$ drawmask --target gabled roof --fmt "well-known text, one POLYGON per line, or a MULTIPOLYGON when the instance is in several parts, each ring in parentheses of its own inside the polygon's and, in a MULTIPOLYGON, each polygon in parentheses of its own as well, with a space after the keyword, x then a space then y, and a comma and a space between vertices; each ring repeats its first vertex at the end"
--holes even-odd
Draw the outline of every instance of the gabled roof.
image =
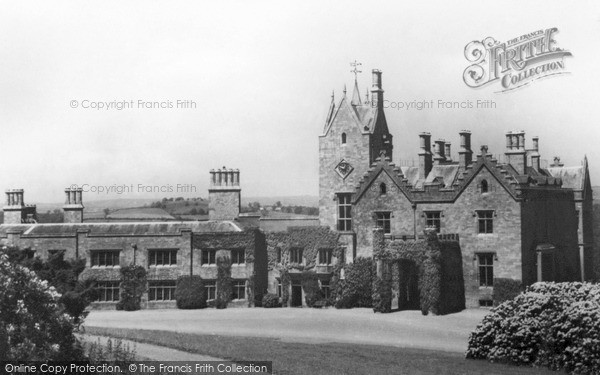
POLYGON ((537 176, 519 175, 511 165, 501 164, 489 154, 478 155, 476 162, 469 165, 464 171, 458 164, 435 165, 425 180, 418 180, 418 168, 414 167, 399 168, 386 157, 379 157, 366 174, 360 179, 354 195, 353 202, 358 202, 381 173, 387 173, 397 187, 412 203, 431 202, 454 202, 484 167, 491 174, 512 198, 516 200, 520 199, 520 189, 538 185, 538 183, 552 187, 560 187, 560 179, 537 176))

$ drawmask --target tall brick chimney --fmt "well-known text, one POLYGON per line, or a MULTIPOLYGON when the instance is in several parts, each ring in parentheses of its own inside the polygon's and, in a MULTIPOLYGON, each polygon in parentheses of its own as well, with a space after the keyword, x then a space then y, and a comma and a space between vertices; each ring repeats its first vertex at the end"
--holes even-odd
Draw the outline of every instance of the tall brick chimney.
POLYGON ((24 189, 11 189, 6 191, 6 203, 3 209, 4 213, 4 224, 22 224, 24 217, 25 205, 23 200, 24 198, 24 189))
POLYGON ((505 154, 507 158, 507 162, 520 174, 522 175, 526 173, 527 163, 527 156, 525 148, 525 131, 518 131, 516 132, 510 132, 506 133, 506 142, 507 148, 505 154))
POLYGON ((383 94, 384 92, 382 88, 382 76, 381 78, 382 72, 379 70, 373 68, 372 73, 371 103, 372 107, 383 108, 383 94))
POLYGON ((240 173, 238 169, 228 169, 224 168, 210 171, 209 204, 209 220, 233 220, 239 217, 241 202, 240 173))
POLYGON ((540 171, 540 164, 539 143, 539 136, 538 138, 537 136, 532 138, 533 147, 531 151, 531 162, 532 166, 536 171, 540 171))
POLYGON ((84 207, 82 201, 82 188, 69 187, 65 189, 65 202, 63 206, 64 220, 62 220, 66 223, 83 223, 83 211, 84 207))
POLYGON ((36 223, 37 218, 36 205, 26 205, 24 202, 24 189, 11 189, 6 191, 6 203, 3 209, 4 213, 4 224, 36 223))
POLYGON ((433 158, 434 162, 433 165, 438 165, 445 162, 446 161, 445 152, 445 142, 443 139, 439 139, 435 141, 435 149, 433 158))
POLYGON ((459 160, 459 167, 463 168, 463 170, 467 166, 472 163, 472 155, 473 153, 471 149, 471 132, 468 130, 463 130, 459 133, 460 137, 459 160))
POLYGON ((445 145, 445 151, 444 153, 446 162, 452 162, 451 151, 451 142, 446 142, 445 145))
POLYGON ((432 168, 431 140, 431 133, 424 132, 419 134, 420 140, 419 162, 419 179, 425 179, 431 170, 432 168))

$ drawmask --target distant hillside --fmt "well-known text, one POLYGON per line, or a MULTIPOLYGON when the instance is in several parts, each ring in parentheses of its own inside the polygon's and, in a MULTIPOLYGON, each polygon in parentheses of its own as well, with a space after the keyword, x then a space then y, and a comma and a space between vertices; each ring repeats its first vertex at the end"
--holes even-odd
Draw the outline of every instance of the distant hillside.
POLYGON ((285 196, 263 197, 244 197, 242 194, 242 205, 246 206, 250 203, 255 202, 259 202, 262 206, 273 205, 279 201, 282 205, 287 206, 294 206, 319 207, 319 198, 316 196, 305 195, 299 196, 285 196))
MULTIPOLYGON (((102 212, 106 207, 110 210, 115 210, 129 208, 142 207, 145 205, 149 205, 156 200, 150 199, 116 199, 106 200, 86 201, 84 196, 84 203, 85 211, 90 213, 95 212, 102 212)), ((63 204, 61 201, 56 203, 37 203, 37 213, 43 213, 57 209, 62 210, 63 204)))
POLYGON ((174 220, 174 217, 168 214, 165 210, 158 208, 130 208, 126 209, 120 209, 109 213, 107 217, 109 219, 132 219, 155 220, 174 220))

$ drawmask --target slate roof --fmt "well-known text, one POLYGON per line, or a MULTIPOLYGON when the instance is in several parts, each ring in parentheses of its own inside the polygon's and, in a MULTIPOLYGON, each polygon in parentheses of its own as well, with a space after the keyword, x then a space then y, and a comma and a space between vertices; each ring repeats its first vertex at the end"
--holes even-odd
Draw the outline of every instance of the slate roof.
POLYGON ((9 232, 13 232, 18 231, 23 233, 21 237, 38 237, 55 236, 62 237, 75 236, 78 231, 85 231, 91 236, 108 236, 173 235, 179 234, 183 230, 190 230, 195 233, 232 232, 238 232, 243 230, 231 221, 179 222, 168 221, 170 222, 162 222, 116 223, 112 222, 106 223, 80 223, 74 224, 70 223, 60 224, 15 224, 17 225, 6 224, 0 225, 0 236, 5 236, 9 232))
POLYGON ((358 202, 366 191, 381 173, 387 173, 402 193, 413 203, 434 202, 452 202, 457 199, 464 190, 477 175, 481 169, 486 168, 492 175, 514 199, 519 199, 522 193, 522 189, 544 187, 552 189, 569 188, 574 189, 580 185, 582 190, 585 179, 585 172, 581 175, 579 168, 586 171, 586 163, 583 167, 567 168, 560 168, 537 171, 530 169, 527 174, 521 175, 509 164, 501 164, 489 154, 478 155, 476 160, 465 169, 455 163, 435 165, 425 180, 419 180, 417 167, 407 167, 399 168, 386 157, 378 158, 365 175, 360 178, 356 191, 353 198, 354 203, 358 202), (564 176, 566 181, 561 180, 564 176))
POLYGON ((580 166, 576 167, 553 167, 547 168, 547 172, 552 176, 556 178, 560 178, 562 181, 562 186, 568 188, 577 190, 581 190, 584 188, 585 178, 585 173, 584 166, 580 166))
POLYGON ((351 117, 354 119, 362 134, 373 134, 377 126, 382 126, 387 127, 383 110, 373 106, 369 103, 365 103, 360 101, 357 83, 355 83, 353 98, 350 102, 345 93, 336 106, 334 97, 332 94, 332 100, 327 114, 323 132, 323 135, 326 135, 331 127, 340 111, 347 111, 351 113, 351 117))

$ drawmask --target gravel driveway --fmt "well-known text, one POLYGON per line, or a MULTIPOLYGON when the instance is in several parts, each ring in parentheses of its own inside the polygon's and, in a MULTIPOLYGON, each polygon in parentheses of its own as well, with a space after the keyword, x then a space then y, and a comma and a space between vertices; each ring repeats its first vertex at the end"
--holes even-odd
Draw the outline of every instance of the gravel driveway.
POLYGON ((255 308, 232 308, 223 310, 210 309, 196 310, 142 310, 133 312, 93 310, 86 319, 85 326, 158 330, 204 334, 279 338, 285 341, 316 343, 331 342, 372 344, 461 352, 466 351, 468 335, 489 311, 482 309, 473 309, 444 316, 424 316, 418 311, 405 311, 388 314, 374 314, 371 309, 338 310, 334 309, 282 308, 271 309, 255 308))

